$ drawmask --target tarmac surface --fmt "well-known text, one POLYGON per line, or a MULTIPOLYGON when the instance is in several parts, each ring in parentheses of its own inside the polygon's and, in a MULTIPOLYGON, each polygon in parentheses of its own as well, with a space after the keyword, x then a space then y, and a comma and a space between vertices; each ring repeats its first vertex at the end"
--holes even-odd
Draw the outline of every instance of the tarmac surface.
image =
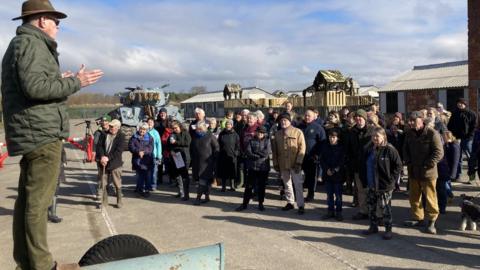
MULTIPOLYGON (((192 200, 184 202, 174 197, 177 189, 166 184, 160 185, 160 191, 147 198, 139 197, 133 192, 135 181, 128 152, 124 153, 123 181, 124 205, 122 209, 115 209, 115 197, 110 197, 110 206, 104 211, 97 209, 97 202, 93 200, 97 170, 95 163, 82 163, 84 153, 66 144, 68 162, 66 169, 67 182, 61 184, 58 213, 64 220, 60 224, 48 224, 49 247, 55 259, 61 262, 77 262, 90 247, 100 240, 115 234, 134 234, 147 239, 162 253, 220 243, 225 243, 226 269, 469 269, 480 268, 480 232, 459 231, 460 217, 459 194, 464 193, 476 196, 480 192, 479 181, 475 186, 460 182, 454 185, 455 200, 447 209, 447 213, 438 218, 438 235, 427 235, 417 228, 406 228, 401 225, 409 216, 408 195, 404 192, 395 193, 393 200, 394 238, 389 241, 382 240, 381 235, 363 236, 360 231, 367 229, 368 221, 353 221, 350 217, 356 213, 356 209, 350 207, 351 196, 344 196, 344 222, 320 220, 326 209, 326 197, 323 186, 318 186, 314 202, 306 204, 306 214, 301 216, 294 210, 284 212, 279 209, 286 203, 280 199, 274 173, 267 188, 266 212, 258 211, 256 202, 251 202, 248 209, 242 212, 235 212, 235 208, 240 205, 243 189, 232 192, 221 193, 218 187, 214 187, 212 201, 195 207, 192 200)), ((9 157, 0 171, 0 241, 2 249, 0 256, 0 269, 15 269, 15 264, 12 255, 12 218, 19 174, 19 157, 9 157)), ((72 127, 72 136, 80 137, 84 131, 79 127, 72 127)), ((192 185, 190 197, 194 197, 195 185, 192 185)), ((3 137, 0 132, 0 143, 3 137)))

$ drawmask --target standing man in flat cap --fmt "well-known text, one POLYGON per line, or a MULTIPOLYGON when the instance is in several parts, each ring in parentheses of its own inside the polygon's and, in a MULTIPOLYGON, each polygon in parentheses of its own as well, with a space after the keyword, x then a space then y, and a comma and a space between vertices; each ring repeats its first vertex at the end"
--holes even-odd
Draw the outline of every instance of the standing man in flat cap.
POLYGON ((18 269, 77 269, 79 265, 59 265, 53 259, 47 245, 47 210, 54 195, 60 164, 62 144, 62 138, 68 138, 69 124, 66 108, 67 97, 85 87, 95 83, 104 75, 100 70, 87 71, 83 65, 77 73, 68 72, 61 74, 59 67, 56 38, 60 21, 68 16, 63 13, 55 10, 48 0, 30 0, 23 3, 21 15, 12 20, 22 20, 22 25, 17 28, 16 35, 11 41, 2 61, 2 76, 1 89, 6 139, 8 146, 8 151, 11 156, 23 155, 20 164, 21 169, 18 188, 18 196, 15 203, 13 223, 14 257, 18 269))
POLYGON ((293 205, 296 201, 299 215, 305 213, 304 205, 303 186, 303 178, 301 174, 302 165, 306 150, 306 145, 304 135, 300 129, 293 127, 291 117, 289 113, 285 112, 278 117, 281 129, 276 132, 271 144, 274 169, 279 172, 283 181, 285 188, 285 194, 288 203, 282 208, 283 211, 287 211, 294 208, 293 205), (293 186, 295 186, 295 195, 294 190, 293 186))
POLYGON ((438 177, 437 164, 443 157, 443 148, 441 138, 438 132, 432 128, 425 126, 422 114, 418 111, 413 111, 409 118, 410 129, 406 133, 403 148, 403 156, 404 162, 408 167, 409 189, 409 197, 412 219, 405 222, 405 225, 410 227, 426 225, 425 229, 425 233, 436 234, 436 229, 435 225, 439 212, 436 188, 436 182, 438 177), (422 203, 422 196, 425 196, 425 209, 422 203), (428 222, 425 225, 424 220, 428 222))

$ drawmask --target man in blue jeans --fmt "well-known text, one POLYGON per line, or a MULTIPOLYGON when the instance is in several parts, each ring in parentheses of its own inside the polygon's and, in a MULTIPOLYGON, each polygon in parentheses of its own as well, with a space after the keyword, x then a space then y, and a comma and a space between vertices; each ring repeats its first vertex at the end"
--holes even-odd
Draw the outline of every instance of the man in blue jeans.
POLYGON ((463 98, 459 98, 457 101, 457 109, 453 112, 448 124, 448 130, 450 130, 456 138, 461 140, 460 144, 461 150, 456 177, 456 182, 460 178, 462 166, 462 152, 466 155, 468 160, 470 159, 472 148, 473 139, 477 118, 476 114, 472 111, 467 108, 467 101, 463 98))

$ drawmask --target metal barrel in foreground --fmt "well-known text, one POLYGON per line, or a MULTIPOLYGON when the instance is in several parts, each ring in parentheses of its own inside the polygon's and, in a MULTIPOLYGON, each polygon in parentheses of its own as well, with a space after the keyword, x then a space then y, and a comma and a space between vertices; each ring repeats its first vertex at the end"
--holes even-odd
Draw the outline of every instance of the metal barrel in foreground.
POLYGON ((87 270, 129 270, 133 269, 138 270, 201 270, 224 270, 225 261, 224 258, 224 247, 222 243, 219 243, 214 245, 190 249, 169 253, 155 255, 117 261, 101 264, 93 265, 80 268, 87 270))

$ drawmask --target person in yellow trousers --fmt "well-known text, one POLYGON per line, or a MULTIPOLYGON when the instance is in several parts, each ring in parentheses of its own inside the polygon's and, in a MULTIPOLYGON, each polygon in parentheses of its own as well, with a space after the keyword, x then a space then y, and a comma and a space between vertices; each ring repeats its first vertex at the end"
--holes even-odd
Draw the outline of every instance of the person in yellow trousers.
POLYGON ((424 125, 424 120, 420 112, 416 111, 410 115, 408 122, 411 127, 406 133, 403 149, 404 153, 403 157, 404 161, 408 168, 409 186, 409 196, 412 219, 405 222, 405 226, 412 227, 426 225, 425 233, 436 234, 436 230, 435 225, 439 212, 436 189, 436 182, 438 177, 437 164, 442 158, 444 154, 440 135, 437 131, 424 125), (422 196, 425 196, 426 201, 425 210, 422 204, 422 196))

